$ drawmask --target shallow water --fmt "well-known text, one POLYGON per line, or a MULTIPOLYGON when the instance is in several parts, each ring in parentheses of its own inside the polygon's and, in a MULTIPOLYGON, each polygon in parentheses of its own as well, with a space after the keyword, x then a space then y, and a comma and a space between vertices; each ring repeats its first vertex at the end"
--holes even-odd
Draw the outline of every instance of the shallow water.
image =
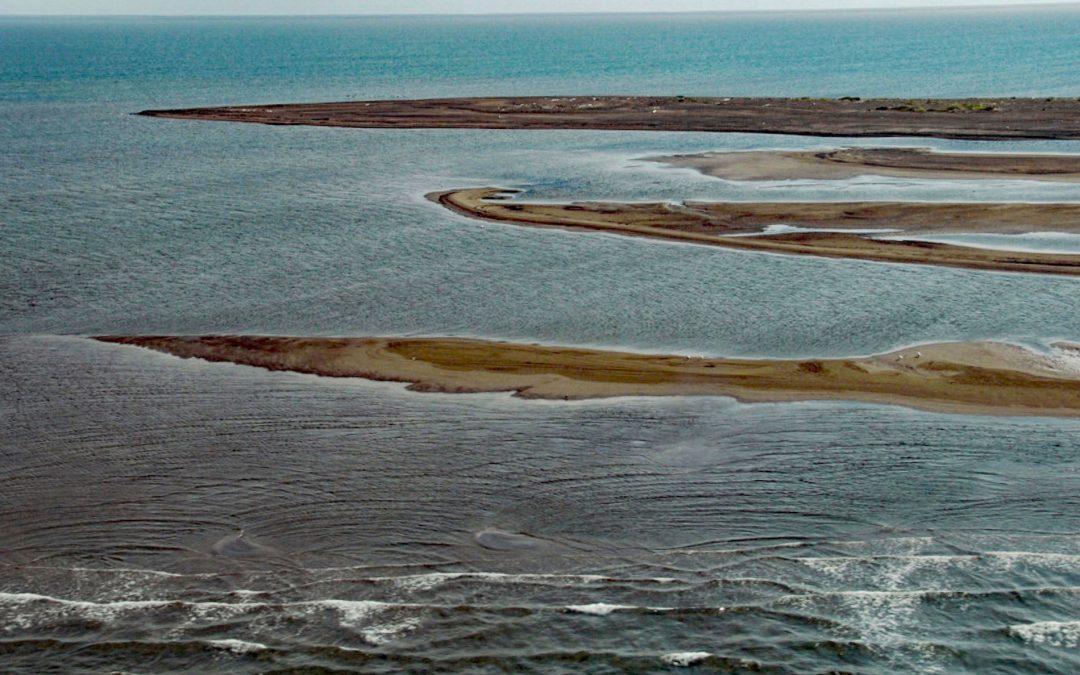
MULTIPOLYGON (((930 182, 866 177, 852 180, 731 183, 642 161, 643 156, 722 149, 837 147, 850 141, 778 136, 578 132, 376 131, 245 126, 144 119, 126 114, 144 108, 214 103, 510 93, 627 92, 806 95, 1080 95, 1074 76, 1080 12, 702 17, 302 20, 0 20, 0 434, 0 661, 4 669, 249 671, 305 666, 380 671, 439 669, 617 672, 686 667, 802 671, 1077 671, 1079 526, 1076 421, 929 415, 891 407, 832 404, 743 405, 721 398, 545 403, 492 395, 450 396, 194 361, 57 334, 127 333, 448 334, 728 355, 853 355, 924 341, 997 338, 1037 344, 1080 337, 1080 286, 1071 279, 762 255, 471 222, 422 198, 430 190, 477 185, 521 187, 528 199, 873 199, 1078 201, 1078 186, 1016 181, 930 182)), ((862 140, 849 143, 982 151, 1079 152, 1079 143, 862 140)))
POLYGON ((839 198, 922 198, 927 190, 944 199, 1003 198, 1078 198, 1080 187, 1017 183, 1010 186, 955 184, 934 188, 876 179, 788 188, 728 183, 685 172, 636 165, 625 157, 692 145, 765 142, 761 138, 587 133, 380 132, 272 128, 118 117, 119 121, 169 147, 110 163, 102 177, 84 165, 64 177, 49 177, 50 165, 15 183, 8 199, 4 251, 10 283, 2 297, 4 331, 46 333, 152 332, 171 333, 235 332, 290 334, 453 334, 730 355, 783 356, 863 354, 884 351, 906 343, 968 338, 1026 339, 1080 337, 1080 281, 1065 279, 804 258, 785 258, 595 235, 518 228, 468 220, 422 198, 427 191, 458 186, 493 184, 526 187, 530 198, 839 198))
MULTIPOLYGON (((1065 232, 1034 232, 1022 234, 961 234, 928 236, 915 238, 910 236, 906 239, 954 244, 986 249, 1073 254, 1080 254, 1080 234, 1065 232)), ((882 237, 886 238, 903 238, 901 237, 882 237)))
POLYGON ((741 405, 725 399, 633 399, 577 404, 527 402, 495 395, 415 395, 392 385, 341 381, 198 362, 75 338, 9 338, 0 343, 4 413, 5 550, 0 575, 0 640, 7 664, 32 670, 44 663, 77 663, 94 669, 144 659, 157 670, 181 667, 260 671, 270 667, 321 666, 393 671, 402 668, 657 669, 672 652, 709 652, 701 667, 762 667, 786 670, 1008 670, 1025 663, 1065 672, 1080 666, 1075 618, 1080 550, 1075 421, 930 415, 893 408, 837 404, 741 405))

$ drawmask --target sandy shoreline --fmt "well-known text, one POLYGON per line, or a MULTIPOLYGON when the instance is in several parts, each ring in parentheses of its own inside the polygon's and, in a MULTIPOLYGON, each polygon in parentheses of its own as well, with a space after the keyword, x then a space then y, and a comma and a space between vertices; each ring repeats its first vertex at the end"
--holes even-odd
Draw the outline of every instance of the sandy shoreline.
POLYGON ((141 111, 141 115, 183 119, 244 122, 278 125, 306 125, 372 128, 572 129, 731 132, 790 134, 825 136, 915 136, 964 139, 1080 139, 1080 100, 1071 98, 919 99, 871 99, 751 98, 612 96, 506 97, 332 102, 322 103, 227 106, 223 107, 141 111))
POLYGON ((503 223, 601 232, 770 253, 856 259, 880 262, 936 265, 971 269, 1080 276, 1080 255, 1007 251, 916 241, 880 240, 849 232, 803 232, 763 236, 727 236, 759 232, 766 225, 780 223, 805 227, 849 229, 895 228, 910 233, 1015 233, 1035 230, 1080 231, 1080 204, 959 204, 876 202, 835 203, 829 202, 714 203, 688 202, 684 204, 583 202, 567 204, 528 203, 505 198, 512 192, 493 187, 431 193, 427 197, 463 215, 503 223))
POLYGON ((1055 155, 979 153, 946 153, 917 148, 847 148, 827 151, 763 151, 711 152, 698 154, 651 157, 646 159, 678 167, 694 169, 706 175, 729 180, 746 181, 814 179, 843 179, 867 175, 908 178, 977 180, 988 179, 1004 179, 1064 182, 1080 182, 1080 155, 1055 155))
MULTIPOLYGON (((899 405, 931 411, 1016 415, 1080 416, 1080 371, 1063 367, 1055 359, 1012 345, 988 342, 931 344, 876 356, 841 359, 772 360, 705 358, 519 344, 455 338, 315 338, 243 336, 104 336, 96 339, 106 342, 137 346, 183 357, 334 377, 350 377, 408 383, 410 390, 447 393, 512 392, 519 397, 545 399, 581 399, 631 395, 654 396, 703 395, 729 396, 744 401, 840 400, 899 405)), ((1065 344, 1059 348, 1080 361, 1080 348, 1065 344)))

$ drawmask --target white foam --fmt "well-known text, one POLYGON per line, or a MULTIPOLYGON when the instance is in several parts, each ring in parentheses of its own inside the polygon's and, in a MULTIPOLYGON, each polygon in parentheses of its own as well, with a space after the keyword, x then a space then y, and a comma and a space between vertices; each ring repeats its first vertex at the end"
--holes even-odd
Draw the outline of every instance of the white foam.
POLYGON ((1076 375, 1080 374, 1080 349, 1065 347, 1055 347, 1047 357, 1055 368, 1064 372, 1076 375))
POLYGON ((728 235, 734 237, 772 236, 788 234, 805 233, 838 233, 861 234, 888 234, 902 231, 895 228, 812 228, 779 223, 767 225, 761 232, 743 233, 728 235))
POLYGON ((904 635, 915 620, 916 611, 926 594, 922 592, 877 592, 858 591, 836 594, 843 599, 843 605, 857 617, 857 630, 864 639, 873 646, 893 647, 905 642, 904 635))
POLYGON ((213 647, 225 650, 230 651, 236 654, 245 654, 258 652, 268 649, 267 646, 259 643, 251 642, 235 639, 222 639, 218 640, 208 640, 207 644, 213 647))
POLYGON ((52 569, 76 572, 81 572, 103 574, 127 574, 176 578, 183 577, 200 578, 220 576, 212 573, 190 574, 182 574, 158 570, 146 569, 120 568, 98 568, 76 567, 67 568, 57 567, 41 567, 44 569, 52 569))
MULTIPOLYGON (((127 611, 159 608, 170 604, 164 601, 121 601, 108 603, 68 600, 32 593, 0 593, 0 605, 51 605, 53 613, 65 614, 72 612, 99 621, 109 621, 114 619, 117 615, 127 611)), ((21 613, 17 612, 9 616, 8 622, 0 626, 0 630, 8 631, 15 630, 24 630, 33 627, 38 619, 31 612, 21 613)))
MULTIPOLYGON (((99 610, 117 611, 121 610, 157 608, 169 605, 172 601, 160 600, 118 601, 105 603, 77 600, 71 600, 33 593, 14 593, 0 592, 0 604, 52 603, 94 611, 99 610)), ((224 603, 206 603, 210 604, 226 604, 224 603)))
POLYGON ((114 618, 117 614, 134 611, 159 609, 172 606, 186 607, 198 619, 217 618, 275 606, 305 610, 331 609, 340 613, 342 626, 356 626, 364 623, 377 612, 388 607, 418 607, 418 605, 394 604, 372 601, 330 599, 276 604, 272 603, 244 602, 231 603, 215 602, 191 602, 176 600, 154 600, 97 602, 66 599, 32 593, 0 593, 0 604, 26 605, 36 603, 45 603, 57 606, 62 610, 74 610, 85 616, 101 620, 114 618))
POLYGON ((386 577, 372 577, 370 581, 391 582, 400 588, 409 591, 427 590, 438 586, 448 581, 464 579, 474 579, 497 583, 543 583, 554 582, 561 585, 570 584, 588 584, 605 582, 618 583, 656 583, 661 584, 676 583, 676 579, 669 577, 615 578, 600 575, 578 574, 557 574, 523 573, 517 574, 489 572, 435 572, 421 574, 386 577))
MULTIPOLYGON (((121 612, 184 607, 197 618, 217 618, 270 608, 298 610, 306 614, 321 610, 332 610, 340 613, 342 626, 363 627, 378 613, 385 610, 407 610, 444 609, 452 606, 442 604, 404 603, 361 600, 326 599, 279 603, 245 602, 192 602, 180 600, 153 600, 98 602, 66 599, 32 593, 12 593, 0 592, 0 605, 24 605, 39 603, 57 606, 61 611, 74 610, 93 618, 111 618, 121 612)), ((644 610, 656 612, 670 611, 672 608, 646 607, 600 603, 560 607, 547 605, 535 606, 471 605, 478 609, 496 610, 515 609, 568 611, 600 615, 605 615, 617 610, 644 610)))
POLYGON ((916 620, 916 612, 924 598, 939 591, 910 591, 896 590, 878 591, 857 590, 853 591, 839 591, 787 596, 774 600, 777 604, 808 608, 815 608, 822 602, 838 604, 838 609, 851 617, 850 625, 869 646, 890 649, 907 642, 904 636, 916 620))
POLYGON ((372 581, 388 581, 393 583, 404 590, 412 591, 427 590, 438 586, 448 581, 464 579, 474 579, 497 583, 505 583, 543 581, 556 581, 564 583, 591 583, 602 580, 603 577, 592 575, 519 574, 514 574, 487 572, 435 572, 422 574, 388 577, 373 577, 372 581))
POLYGON ((404 620, 396 622, 371 626, 362 630, 361 634, 365 640, 374 645, 382 645, 390 642, 405 634, 414 630, 420 626, 420 619, 416 618, 409 618, 404 620))
POLYGON ((337 610, 341 615, 340 624, 345 627, 358 627, 366 623, 378 612, 391 606, 386 603, 371 601, 346 600, 328 599, 299 604, 317 607, 325 607, 337 610))
POLYGON ((836 557, 801 557, 792 559, 812 569, 842 579, 849 579, 851 575, 865 567, 875 570, 879 583, 886 588, 896 588, 909 576, 917 572, 942 569, 950 566, 965 567, 977 564, 1006 570, 1011 569, 1018 563, 1055 568, 1071 568, 1080 562, 1080 556, 1072 554, 1014 551, 988 551, 976 554, 938 555, 896 555, 892 554, 836 557), (885 570, 878 569, 884 566, 885 570))
POLYGON ((1075 565, 1080 564, 1080 555, 1073 554, 1038 552, 1014 551, 990 551, 983 554, 982 556, 1013 560, 1021 560, 1029 562, 1075 565))
MULTIPOLYGON (((0 605, 45 606, 51 615, 67 616, 72 615, 104 622, 114 621, 120 616, 128 613, 157 610, 169 607, 180 606, 187 608, 198 621, 219 621, 262 607, 266 604, 253 603, 191 602, 175 600, 127 600, 104 602, 65 599, 33 593, 0 593, 0 605)), ((34 612, 15 613, 1 629, 6 630, 31 628, 39 619, 40 609, 35 608, 34 612)))
POLYGON ((1030 643, 1065 648, 1075 648, 1080 647, 1080 621, 1060 622, 1048 621, 1026 624, 1014 625, 1009 627, 1010 632, 1030 643))
POLYGON ((446 582, 460 577, 460 574, 450 573, 431 573, 427 574, 423 574, 394 577, 375 577, 371 581, 385 581, 390 582, 399 588, 406 591, 411 592, 430 590, 439 586, 446 582))
POLYGON ((662 661, 666 664, 679 667, 687 667, 703 661, 713 655, 709 652, 694 652, 689 651, 685 652, 676 652, 665 654, 660 657, 662 661))
POLYGON ((566 606, 567 610, 572 612, 579 613, 597 615, 601 616, 610 614, 617 610, 634 609, 634 606, 603 603, 593 603, 582 605, 572 605, 566 606))

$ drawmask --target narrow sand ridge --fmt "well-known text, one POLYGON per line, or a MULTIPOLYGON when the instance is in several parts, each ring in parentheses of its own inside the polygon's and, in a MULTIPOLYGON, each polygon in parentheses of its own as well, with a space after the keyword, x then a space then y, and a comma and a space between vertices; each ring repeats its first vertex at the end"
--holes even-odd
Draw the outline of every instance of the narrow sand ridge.
POLYGON ((325 103, 250 105, 204 108, 142 111, 142 115, 183 119, 246 122, 279 125, 303 125, 381 128, 566 129, 688 131, 768 133, 828 136, 911 136, 995 140, 1031 138, 1052 139, 1080 139, 1080 100, 1063 98, 927 99, 868 99, 752 98, 616 96, 564 96, 560 97, 502 97, 331 102, 325 103))
POLYGON ((506 199, 513 191, 496 188, 474 188, 429 194, 429 198, 459 213, 481 219, 521 225, 595 231, 760 252, 856 259, 880 262, 922 264, 985 270, 1080 276, 1080 255, 1048 252, 1017 252, 930 242, 876 239, 866 233, 818 231, 736 237, 728 235, 760 233, 766 225, 782 224, 813 228, 852 229, 899 229, 906 233, 1020 233, 1036 231, 1080 232, 1080 204, 837 202, 622 203, 588 202, 565 204, 530 203, 506 199))
POLYGON ((691 168, 707 175, 729 180, 747 181, 817 179, 843 179, 866 175, 908 178, 977 180, 992 179, 1030 180, 1064 182, 1080 182, 1080 155, 973 153, 944 153, 921 148, 848 148, 828 151, 756 151, 720 152, 654 157, 647 159, 683 168, 691 168))
POLYGON ((335 377, 351 377, 410 383, 410 389, 429 392, 512 392, 525 398, 576 399, 631 395, 726 395, 745 401, 842 400, 894 404, 933 411, 1020 415, 1080 416, 1080 368, 1080 345, 1058 344, 1059 357, 1040 355, 1014 345, 990 342, 933 344, 876 356, 836 359, 770 360, 703 358, 508 343, 456 338, 316 338, 244 336, 109 336, 96 339, 106 342, 138 346, 179 356, 335 377))

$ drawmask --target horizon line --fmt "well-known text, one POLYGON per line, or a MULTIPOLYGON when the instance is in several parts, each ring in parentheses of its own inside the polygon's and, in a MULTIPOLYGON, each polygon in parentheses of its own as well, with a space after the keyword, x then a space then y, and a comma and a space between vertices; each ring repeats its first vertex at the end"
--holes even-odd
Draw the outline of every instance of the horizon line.
POLYGON ((293 14, 289 13, 243 14, 213 13, 209 14, 151 13, 92 13, 83 14, 61 13, 0 13, 0 18, 359 18, 431 17, 438 18, 464 17, 559 16, 618 16, 740 14, 879 13, 917 11, 956 11, 1039 9, 1074 7, 1080 9, 1080 0, 1046 0, 1038 3, 1026 3, 933 5, 915 4, 893 7, 872 6, 796 9, 742 9, 686 10, 578 11, 464 12, 338 13, 293 14))

